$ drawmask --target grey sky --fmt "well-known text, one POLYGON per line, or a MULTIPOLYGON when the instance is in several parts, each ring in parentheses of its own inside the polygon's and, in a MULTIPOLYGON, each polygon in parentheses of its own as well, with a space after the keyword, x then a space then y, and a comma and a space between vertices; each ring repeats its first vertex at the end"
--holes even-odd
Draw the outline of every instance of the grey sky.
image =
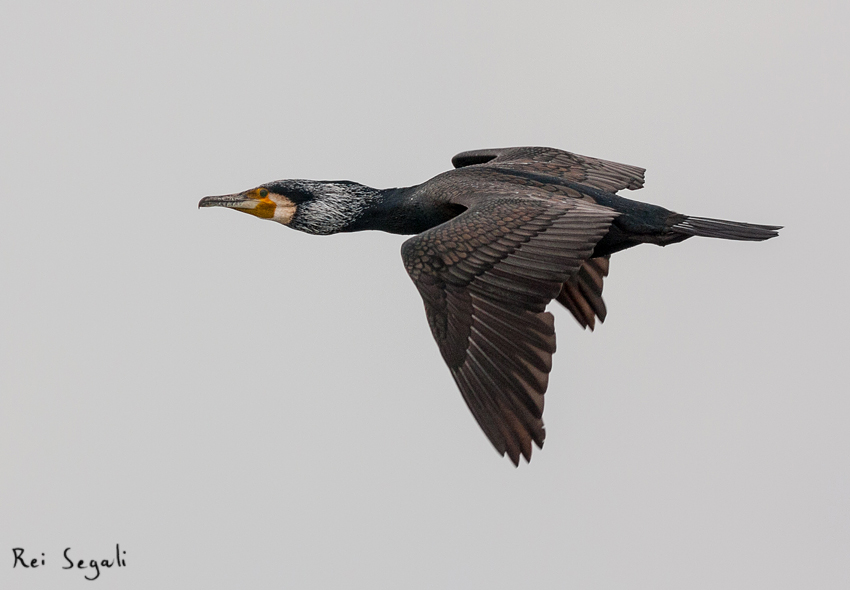
POLYGON ((111 588, 256 587, 307 588, 846 588, 850 582, 850 398, 848 394, 847 163, 850 159, 850 12, 845 2, 515 3, 481 2, 4 3, 0 19, 0 277, 0 586, 7 588, 89 587, 81 572, 62 570, 64 548, 80 558, 109 558, 118 542, 127 551, 128 567, 100 575, 111 588), (369 233, 316 238, 230 211, 195 209, 200 196, 240 191, 277 178, 349 179, 379 187, 416 184, 448 168, 451 156, 462 150, 513 145, 546 145, 648 168, 646 189, 627 195, 688 214, 786 226, 778 239, 759 244, 697 239, 663 249, 645 246, 614 256, 605 290, 609 319, 592 335, 554 305, 559 347, 547 397, 545 448, 518 469, 496 454, 469 414, 431 337, 420 298, 400 263, 401 236, 369 233), (11 569, 13 546, 48 558, 42 570, 11 569))

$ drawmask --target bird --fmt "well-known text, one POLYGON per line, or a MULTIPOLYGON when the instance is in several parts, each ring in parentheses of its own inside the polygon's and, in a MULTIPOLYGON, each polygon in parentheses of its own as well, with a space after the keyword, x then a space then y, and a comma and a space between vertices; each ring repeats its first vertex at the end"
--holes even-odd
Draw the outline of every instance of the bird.
POLYGON ((401 245, 402 262, 424 301, 427 320, 438 348, 475 420, 500 455, 507 455, 515 466, 531 460, 532 444, 542 449, 546 435, 543 420, 544 400, 556 345, 553 315, 545 309, 553 299, 567 308, 583 328, 593 330, 608 314, 601 294, 612 254, 644 243, 665 246, 697 236, 758 242, 777 236, 781 226, 752 224, 679 214, 662 207, 624 198, 616 192, 643 188, 646 169, 545 147, 511 147, 460 152, 451 159, 453 168, 415 186, 379 190, 352 181, 278 180, 239 193, 202 198, 198 207, 226 207, 282 224, 296 230, 317 235, 374 230, 412 236, 401 245))

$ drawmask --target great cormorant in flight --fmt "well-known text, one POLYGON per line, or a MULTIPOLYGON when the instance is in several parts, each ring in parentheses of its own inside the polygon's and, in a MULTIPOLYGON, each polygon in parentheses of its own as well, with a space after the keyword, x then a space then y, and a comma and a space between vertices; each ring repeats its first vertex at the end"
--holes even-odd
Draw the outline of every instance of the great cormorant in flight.
POLYGON ((413 235, 400 249, 406 269, 422 296, 430 329, 470 411, 498 452, 517 464, 521 455, 530 461, 533 443, 542 448, 545 436, 542 414, 555 341, 553 316, 544 309, 553 298, 565 306, 585 329, 606 318, 606 306, 600 296, 612 253, 646 242, 663 246, 697 236, 761 242, 777 235, 779 227, 688 216, 615 195, 621 189, 639 190, 644 184, 644 169, 549 148, 520 147, 462 152, 451 159, 455 168, 416 186, 379 190, 349 181, 279 180, 240 193, 202 198, 199 207, 225 206, 305 232, 320 235, 367 230, 413 235))

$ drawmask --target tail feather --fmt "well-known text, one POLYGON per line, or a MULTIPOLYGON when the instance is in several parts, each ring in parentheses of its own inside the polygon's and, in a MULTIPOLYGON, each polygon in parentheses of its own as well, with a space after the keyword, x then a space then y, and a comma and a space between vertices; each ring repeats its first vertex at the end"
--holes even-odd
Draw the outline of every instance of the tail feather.
POLYGON ((776 226, 762 225, 707 218, 689 216, 682 221, 673 225, 670 229, 675 232, 690 236, 697 236, 746 241, 763 241, 777 236, 782 226, 776 226))

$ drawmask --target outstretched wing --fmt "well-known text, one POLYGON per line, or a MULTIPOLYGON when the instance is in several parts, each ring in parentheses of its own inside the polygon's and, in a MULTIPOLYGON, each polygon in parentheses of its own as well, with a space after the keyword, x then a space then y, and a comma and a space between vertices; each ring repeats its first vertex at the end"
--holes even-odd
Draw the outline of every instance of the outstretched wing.
POLYGON ((440 350, 470 410, 498 452, 518 464, 520 455, 530 460, 533 442, 542 447, 545 435, 542 414, 555 340, 553 316, 545 311, 546 305, 560 293, 563 284, 582 267, 618 212, 584 201, 553 202, 529 198, 512 197, 481 201, 456 218, 407 240, 401 248, 405 266, 424 300, 428 321, 440 350))
POLYGON ((459 168, 474 165, 482 165, 530 172, 552 176, 598 188, 613 193, 622 189, 636 190, 643 187, 645 169, 637 167, 575 154, 554 148, 536 147, 514 147, 512 148, 486 149, 463 152, 453 157, 452 162, 455 168, 459 168))

